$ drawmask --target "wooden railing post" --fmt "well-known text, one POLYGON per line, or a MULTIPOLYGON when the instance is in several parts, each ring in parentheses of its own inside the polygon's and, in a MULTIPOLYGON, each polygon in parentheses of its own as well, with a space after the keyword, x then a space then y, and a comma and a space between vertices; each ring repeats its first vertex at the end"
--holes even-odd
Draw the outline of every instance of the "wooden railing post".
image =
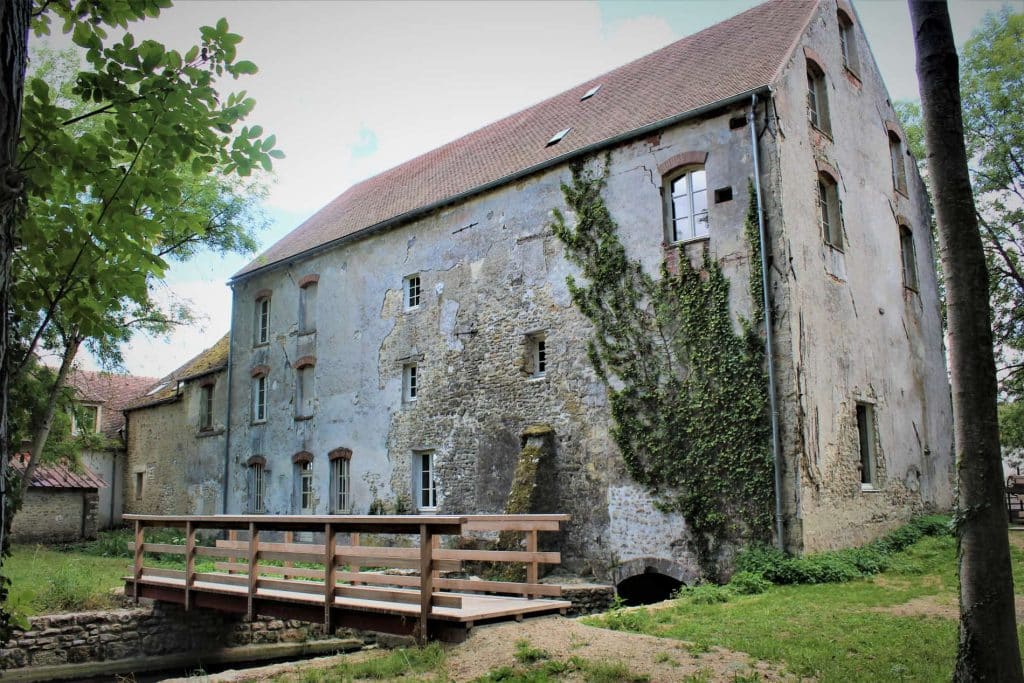
POLYGON ((186 611, 191 610, 191 590, 195 574, 194 568, 195 546, 195 529, 191 521, 186 521, 185 576, 184 599, 184 604, 186 611))
POLYGON ((248 573, 247 614, 251 622, 255 617, 255 599, 258 583, 259 530, 256 527, 255 523, 249 522, 248 573))
MULTIPOLYGON (((534 560, 527 564, 526 571, 526 580, 528 584, 536 584, 539 578, 538 563, 534 560)), ((536 529, 532 529, 527 532, 527 551, 531 553, 536 553, 538 549, 538 533, 536 529)), ((531 599, 535 596, 531 593, 527 593, 526 597, 531 599)))
POLYGON ((432 609, 433 587, 433 536, 431 527, 426 524, 420 524, 420 617, 417 638, 421 645, 427 643, 429 618, 432 609))
MULTIPOLYGON (((228 531, 228 541, 237 541, 238 537, 238 533, 236 529, 232 529, 228 531)), ((230 563, 236 563, 239 559, 236 557, 227 558, 230 563)), ((229 569, 227 574, 235 574, 234 570, 229 569)))
POLYGON ((324 596, 325 600, 324 611, 324 625, 325 631, 329 636, 333 631, 333 611, 336 583, 336 561, 337 543, 335 527, 329 521, 325 526, 324 545, 325 549, 324 562, 324 596))
MULTIPOLYGON (((292 544, 294 541, 294 532, 290 531, 286 531, 284 534, 284 542, 287 544, 292 544)), ((285 561, 282 565, 286 568, 290 568, 294 567, 294 563, 290 561, 285 561)))
MULTIPOLYGON (((352 532, 350 535, 350 542, 352 547, 360 547, 360 532, 352 532)), ((355 564, 351 566, 351 571, 358 574, 361 570, 361 565, 355 564)), ((353 580, 350 585, 361 585, 361 582, 353 580)))
POLYGON ((133 594, 134 600, 137 604, 139 600, 139 584, 142 578, 143 566, 143 551, 144 539, 143 528, 141 520, 135 520, 135 527, 134 568, 133 594))

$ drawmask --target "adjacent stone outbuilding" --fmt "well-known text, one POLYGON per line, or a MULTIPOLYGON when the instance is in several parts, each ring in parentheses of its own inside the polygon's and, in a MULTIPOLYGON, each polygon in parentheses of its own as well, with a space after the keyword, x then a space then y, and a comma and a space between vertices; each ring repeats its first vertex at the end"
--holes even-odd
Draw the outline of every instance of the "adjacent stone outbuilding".
MULTIPOLYGON (((39 465, 34 472, 21 509, 15 517, 12 529, 12 540, 16 543, 63 543, 95 538, 97 534, 99 491, 107 487, 106 483, 87 467, 73 468, 67 464, 39 465)), ((23 473, 27 462, 27 455, 18 455, 12 461, 12 466, 23 473)))

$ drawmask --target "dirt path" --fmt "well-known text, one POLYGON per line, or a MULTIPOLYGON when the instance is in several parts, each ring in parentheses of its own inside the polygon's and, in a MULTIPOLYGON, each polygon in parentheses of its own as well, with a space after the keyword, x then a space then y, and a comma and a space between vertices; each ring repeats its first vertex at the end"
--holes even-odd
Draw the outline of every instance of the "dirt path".
MULTIPOLYGON (((547 655, 537 665, 549 660, 567 662, 575 656, 589 663, 624 663, 633 675, 648 676, 651 683, 675 683, 695 675, 700 681, 733 683, 738 676, 766 682, 798 680, 781 673, 781 667, 754 660, 746 654, 715 647, 708 650, 690 650, 691 643, 645 635, 608 630, 587 626, 573 619, 553 616, 479 627, 473 630, 466 642, 449 647, 447 659, 447 678, 417 677, 417 680, 444 680, 462 683, 471 681, 503 666, 523 666, 514 658, 518 642, 527 641, 531 647, 543 650, 547 655)), ((203 683, 240 683, 244 681, 266 681, 280 676, 299 677, 304 671, 329 668, 347 662, 354 662, 378 655, 379 651, 370 650, 357 653, 213 674, 202 677, 203 683)), ((564 674, 559 680, 582 681, 583 677, 578 672, 564 674)))

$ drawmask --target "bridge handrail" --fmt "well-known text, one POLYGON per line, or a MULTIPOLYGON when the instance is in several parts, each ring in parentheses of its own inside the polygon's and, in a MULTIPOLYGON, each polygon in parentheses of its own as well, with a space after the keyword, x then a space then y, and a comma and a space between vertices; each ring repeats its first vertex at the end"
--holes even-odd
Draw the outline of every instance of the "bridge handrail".
POLYGON ((569 515, 219 515, 189 516, 125 514, 124 520, 134 524, 134 586, 137 599, 139 582, 145 577, 184 578, 184 600, 186 609, 192 608, 192 595, 197 579, 246 586, 248 616, 253 617, 259 587, 324 594, 324 624, 330 629, 335 596, 419 603, 419 628, 424 635, 433 607, 461 607, 461 597, 436 591, 471 591, 559 597, 561 588, 538 583, 540 564, 560 564, 560 553, 538 551, 538 531, 557 531, 569 515), (526 582, 495 581, 440 578, 440 572, 460 569, 462 561, 525 563, 526 582), (471 532, 526 533, 526 550, 443 549, 440 543, 441 536, 459 536, 471 532), (380 547, 361 544, 360 533, 419 536, 419 547, 380 547), (143 567, 143 556, 148 552, 185 555, 185 571, 143 567), (145 528, 182 528, 186 532, 184 545, 145 542, 145 528), (197 546, 196 531, 204 529, 228 530, 230 540, 218 540, 215 547, 197 546), (361 571, 366 566, 395 566, 419 570, 419 576, 399 576, 361 571), (196 573, 196 555, 227 559, 214 567, 228 574, 196 573), (323 544, 294 543, 295 534, 303 532, 323 533, 323 544), (260 533, 267 531, 285 531, 285 543, 260 541, 260 533), (295 561, 321 564, 323 569, 295 568, 295 561), (283 567, 260 564, 260 559, 282 561, 283 567), (339 534, 348 534, 349 544, 339 544, 339 534), (260 578, 260 574, 277 574, 284 579, 260 578), (238 540, 237 531, 248 531, 248 539, 238 540), (315 581, 290 581, 295 577, 315 581), (338 585, 338 579, 351 585, 338 585), (407 592, 416 587, 418 594, 407 592))

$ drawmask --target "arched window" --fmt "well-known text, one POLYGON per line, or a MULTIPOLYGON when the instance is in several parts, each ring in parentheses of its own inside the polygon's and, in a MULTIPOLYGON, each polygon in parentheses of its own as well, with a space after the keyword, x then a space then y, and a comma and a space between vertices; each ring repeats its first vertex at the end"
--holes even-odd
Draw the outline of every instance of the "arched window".
POLYGON ((918 275, 916 263, 916 253, 913 234, 912 230, 906 225, 899 225, 900 247, 904 287, 916 291, 918 290, 918 275))
POLYGON ((888 134, 892 172, 892 176, 894 187, 897 191, 905 195, 907 194, 907 184, 905 158, 904 146, 898 134, 889 129, 888 134))
POLYGON ((312 454, 306 451, 301 451, 293 456, 292 460, 296 470, 296 492, 299 505, 299 514, 313 514, 315 505, 314 495, 312 454))
POLYGON ((270 290, 262 290, 257 293, 255 304, 254 327, 254 344, 258 346, 269 343, 269 330, 271 303, 271 294, 270 290))
POLYGON ((841 52, 844 66, 856 75, 859 71, 859 61, 853 19, 844 8, 840 8, 837 13, 841 52))
POLYGON ((299 281, 299 296, 298 329, 299 333, 310 333, 316 331, 317 321, 317 295, 319 275, 312 274, 302 277, 299 281))
POLYGON ((808 111, 810 123, 819 130, 826 133, 830 133, 830 127, 829 112, 825 74, 819 65, 808 58, 806 63, 808 111))
POLYGON ((350 471, 352 452, 349 448, 338 448, 331 451, 329 455, 331 466, 331 478, 332 512, 336 514, 346 514, 351 512, 352 508, 350 477, 350 471))
POLYGON ((819 224, 823 241, 835 249, 843 251, 843 239, 839 201, 836 181, 831 175, 825 172, 818 172, 817 184, 819 224))
POLYGON ((708 212, 706 171, 703 166, 693 166, 674 173, 666 177, 664 181, 667 225, 667 240, 670 244, 708 237, 708 212))

